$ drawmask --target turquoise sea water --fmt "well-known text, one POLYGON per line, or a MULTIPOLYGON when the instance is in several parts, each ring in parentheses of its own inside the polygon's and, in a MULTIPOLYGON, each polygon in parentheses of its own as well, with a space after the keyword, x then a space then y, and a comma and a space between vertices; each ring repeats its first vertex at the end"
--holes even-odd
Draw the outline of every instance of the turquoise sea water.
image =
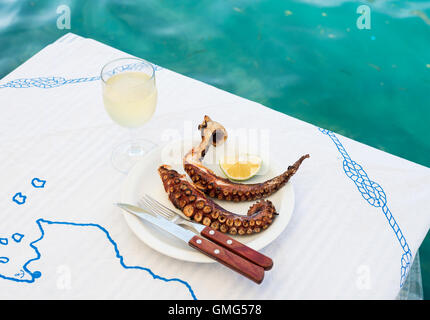
MULTIPOLYGON (((316 125, 327 128, 364 143, 426 166, 430 168, 430 137, 429 128, 430 112, 428 95, 430 87, 430 1, 377 1, 316 0, 278 1, 239 0, 235 1, 148 0, 142 1, 120 0, 59 0, 1 0, 0 5, 0 79, 44 47, 66 33, 70 32, 95 39, 178 72, 236 94, 316 125), (371 10, 371 30, 357 29, 357 7, 365 3, 371 10), (57 7, 65 4, 71 8, 71 30, 57 29, 57 7)), ((430 298, 430 238, 428 235, 420 250, 425 298, 430 298)))

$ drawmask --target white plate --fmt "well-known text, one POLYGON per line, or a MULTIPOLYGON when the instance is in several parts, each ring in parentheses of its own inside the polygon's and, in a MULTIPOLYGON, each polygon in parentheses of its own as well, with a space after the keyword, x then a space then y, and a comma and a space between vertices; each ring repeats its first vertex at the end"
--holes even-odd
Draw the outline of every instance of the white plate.
MULTIPOLYGON (((136 164, 129 173, 123 186, 121 198, 121 202, 137 205, 140 197, 145 193, 153 197, 171 209, 176 210, 170 202, 164 189, 157 168, 163 164, 168 164, 180 173, 184 173, 182 165, 183 150, 189 150, 189 144, 184 148, 187 142, 176 141, 154 149, 143 159, 136 164)), ((124 213, 125 220, 134 233, 148 246, 161 253, 180 260, 203 263, 210 263, 214 261, 190 247, 185 243, 177 238, 151 225, 128 213, 124 213)), ((255 250, 259 250, 269 244, 281 234, 290 220, 294 206, 294 191, 290 181, 284 187, 268 198, 275 206, 279 214, 268 229, 258 234, 232 237, 246 244, 255 250)), ((264 164, 261 170, 264 174, 253 177, 248 183, 262 182, 281 173, 284 168, 280 168, 270 161, 270 165, 264 164)), ((224 208, 235 213, 246 215, 248 208, 255 202, 243 202, 239 203, 215 200, 224 208)), ((224 176, 217 164, 204 164, 210 167, 218 176, 224 176)), ((216 159, 221 156, 210 150, 216 149, 211 147, 204 159, 216 159)))

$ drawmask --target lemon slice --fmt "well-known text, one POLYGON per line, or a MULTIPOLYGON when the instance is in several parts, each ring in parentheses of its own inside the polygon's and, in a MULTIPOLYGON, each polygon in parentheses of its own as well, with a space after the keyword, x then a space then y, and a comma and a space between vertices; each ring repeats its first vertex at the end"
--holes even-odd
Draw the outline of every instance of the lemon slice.
POLYGON ((262 160, 260 157, 253 155, 240 155, 242 156, 225 157, 220 160, 220 166, 222 170, 227 177, 232 180, 241 181, 247 180, 251 178, 257 174, 260 169, 262 164, 262 160))

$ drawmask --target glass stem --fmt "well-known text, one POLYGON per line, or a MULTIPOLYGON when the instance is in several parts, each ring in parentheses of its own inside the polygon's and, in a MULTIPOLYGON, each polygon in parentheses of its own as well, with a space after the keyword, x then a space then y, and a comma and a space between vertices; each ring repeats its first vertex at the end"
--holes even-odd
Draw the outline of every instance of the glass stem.
POLYGON ((142 149, 139 144, 137 140, 137 129, 131 128, 130 131, 130 136, 131 142, 129 151, 129 155, 132 156, 136 156, 141 155, 143 150, 142 149))

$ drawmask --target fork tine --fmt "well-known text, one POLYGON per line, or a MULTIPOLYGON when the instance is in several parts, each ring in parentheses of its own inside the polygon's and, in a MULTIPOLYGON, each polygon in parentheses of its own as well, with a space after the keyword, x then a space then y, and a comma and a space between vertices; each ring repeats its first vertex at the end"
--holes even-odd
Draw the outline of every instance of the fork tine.
POLYGON ((145 199, 155 207, 159 208, 159 209, 168 212, 166 213, 172 216, 176 216, 177 214, 176 212, 165 206, 155 199, 148 195, 144 195, 145 199))
POLYGON ((154 206, 148 201, 145 199, 142 200, 142 201, 146 207, 159 214, 162 214, 164 216, 168 216, 163 212, 165 211, 158 210, 160 209, 154 206))
POLYGON ((144 200, 143 198, 139 200, 139 205, 143 208, 152 212, 154 211, 153 208, 148 205, 148 204, 145 200, 145 198, 144 200))
POLYGON ((154 211, 153 209, 147 202, 144 198, 141 198, 139 201, 139 205, 141 205, 141 206, 146 208, 144 209, 150 209, 150 211, 154 211))
POLYGON ((166 210, 175 215, 177 214, 177 213, 164 205, 157 200, 152 197, 148 195, 146 195, 146 198, 155 205, 159 205, 157 206, 166 210))
POLYGON ((168 209, 167 208, 163 206, 157 201, 153 199, 153 198, 146 194, 145 195, 144 193, 143 198, 147 200, 148 203, 152 203, 154 205, 158 207, 163 207, 164 209, 168 209))
POLYGON ((169 219, 170 218, 171 218, 170 214, 168 214, 165 212, 152 205, 144 198, 142 198, 140 202, 141 205, 153 212, 169 219))
POLYGON ((147 204, 152 208, 158 212, 171 219, 178 215, 173 211, 163 205, 154 199, 147 195, 145 195, 144 198, 147 204))

